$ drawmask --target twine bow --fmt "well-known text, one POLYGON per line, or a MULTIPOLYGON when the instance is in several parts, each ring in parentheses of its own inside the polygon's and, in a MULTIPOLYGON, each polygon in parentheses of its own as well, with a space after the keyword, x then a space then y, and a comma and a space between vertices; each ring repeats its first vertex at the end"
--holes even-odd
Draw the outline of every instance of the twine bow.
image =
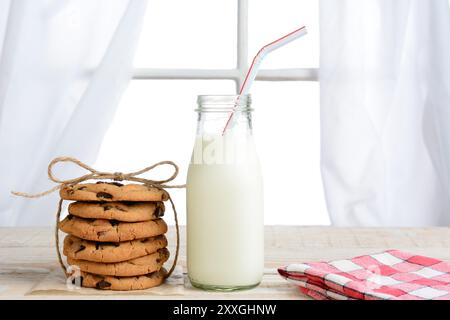
MULTIPOLYGON (((145 185, 160 189, 175 188, 185 188, 185 185, 167 185, 166 183, 175 179, 180 171, 178 167, 173 161, 161 161, 136 172, 126 173, 117 172, 113 173, 98 171, 89 166, 77 159, 72 157, 57 157, 50 162, 48 166, 48 178, 59 185, 43 192, 33 194, 29 193, 12 191, 12 194, 27 198, 39 198, 45 196, 66 186, 80 183, 89 180, 103 180, 107 179, 117 181, 130 181, 142 183, 145 185), (53 166, 61 162, 71 162, 81 167, 90 172, 89 173, 77 178, 63 180, 56 177, 53 173, 53 166), (139 177, 142 174, 164 165, 169 165, 173 167, 174 171, 172 175, 168 178, 163 180, 152 180, 139 177)), ((67 269, 62 259, 59 246, 59 225, 62 208, 63 199, 60 199, 58 203, 56 218, 55 235, 56 249, 59 262, 66 275, 68 274, 67 269)), ((178 258, 180 241, 179 228, 177 213, 174 203, 169 193, 167 194, 173 210, 176 227, 176 251, 173 263, 166 276, 169 277, 173 272, 176 266, 178 258)))

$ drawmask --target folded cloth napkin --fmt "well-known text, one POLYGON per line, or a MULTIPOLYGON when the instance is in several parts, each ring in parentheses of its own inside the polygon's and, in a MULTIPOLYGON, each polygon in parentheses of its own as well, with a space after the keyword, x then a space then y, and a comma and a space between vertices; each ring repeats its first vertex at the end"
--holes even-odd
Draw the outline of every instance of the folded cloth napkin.
POLYGON ((436 259, 395 250, 389 250, 381 253, 359 256, 351 259, 297 264, 292 264, 278 269, 279 274, 290 282, 300 287, 300 291, 314 299, 321 300, 353 300, 357 299, 370 300, 450 300, 450 264, 436 259))

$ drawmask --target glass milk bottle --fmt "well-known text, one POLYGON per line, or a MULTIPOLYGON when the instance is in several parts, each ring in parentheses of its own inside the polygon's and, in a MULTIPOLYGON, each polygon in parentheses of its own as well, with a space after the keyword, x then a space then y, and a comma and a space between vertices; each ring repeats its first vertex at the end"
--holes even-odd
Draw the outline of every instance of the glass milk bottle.
POLYGON ((187 261, 189 278, 193 286, 209 290, 223 290, 227 291, 251 288, 258 285, 262 278, 264 263, 264 228, 263 205, 263 185, 260 167, 252 135, 251 108, 250 96, 241 96, 237 103, 237 96, 198 96, 198 117, 197 134, 187 180, 187 261), (222 134, 224 128, 231 111, 236 103, 238 104, 232 125, 222 134))

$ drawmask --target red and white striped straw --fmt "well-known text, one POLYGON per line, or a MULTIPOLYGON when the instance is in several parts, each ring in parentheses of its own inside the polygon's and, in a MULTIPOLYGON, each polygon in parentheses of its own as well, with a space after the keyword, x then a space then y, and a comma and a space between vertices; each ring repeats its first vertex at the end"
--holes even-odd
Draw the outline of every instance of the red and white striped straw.
POLYGON ((241 87, 235 104, 232 110, 224 128, 222 134, 223 135, 227 129, 233 125, 234 121, 233 122, 234 117, 233 116, 238 106, 240 97, 249 93, 251 86, 255 79, 261 63, 264 57, 271 52, 285 45, 294 40, 299 38, 307 33, 306 27, 304 26, 287 34, 282 37, 277 39, 262 47, 255 56, 249 68, 243 83, 241 87))

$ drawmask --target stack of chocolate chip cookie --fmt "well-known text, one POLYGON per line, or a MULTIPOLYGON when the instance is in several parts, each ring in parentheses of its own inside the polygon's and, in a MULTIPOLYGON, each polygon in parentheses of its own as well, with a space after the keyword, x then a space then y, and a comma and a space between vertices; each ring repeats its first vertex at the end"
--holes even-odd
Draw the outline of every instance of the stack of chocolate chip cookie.
POLYGON ((75 200, 68 207, 69 214, 59 225, 60 230, 68 234, 64 241, 64 254, 69 265, 75 265, 80 268, 81 274, 82 286, 100 289, 119 290, 132 290, 145 289, 159 285, 164 281, 166 271, 162 266, 169 256, 167 248, 167 240, 164 235, 167 231, 167 226, 162 218, 165 208, 163 202, 168 199, 168 193, 162 190, 137 184, 124 185, 114 182, 99 182, 95 183, 64 186, 60 191, 61 198, 67 200, 75 200))

